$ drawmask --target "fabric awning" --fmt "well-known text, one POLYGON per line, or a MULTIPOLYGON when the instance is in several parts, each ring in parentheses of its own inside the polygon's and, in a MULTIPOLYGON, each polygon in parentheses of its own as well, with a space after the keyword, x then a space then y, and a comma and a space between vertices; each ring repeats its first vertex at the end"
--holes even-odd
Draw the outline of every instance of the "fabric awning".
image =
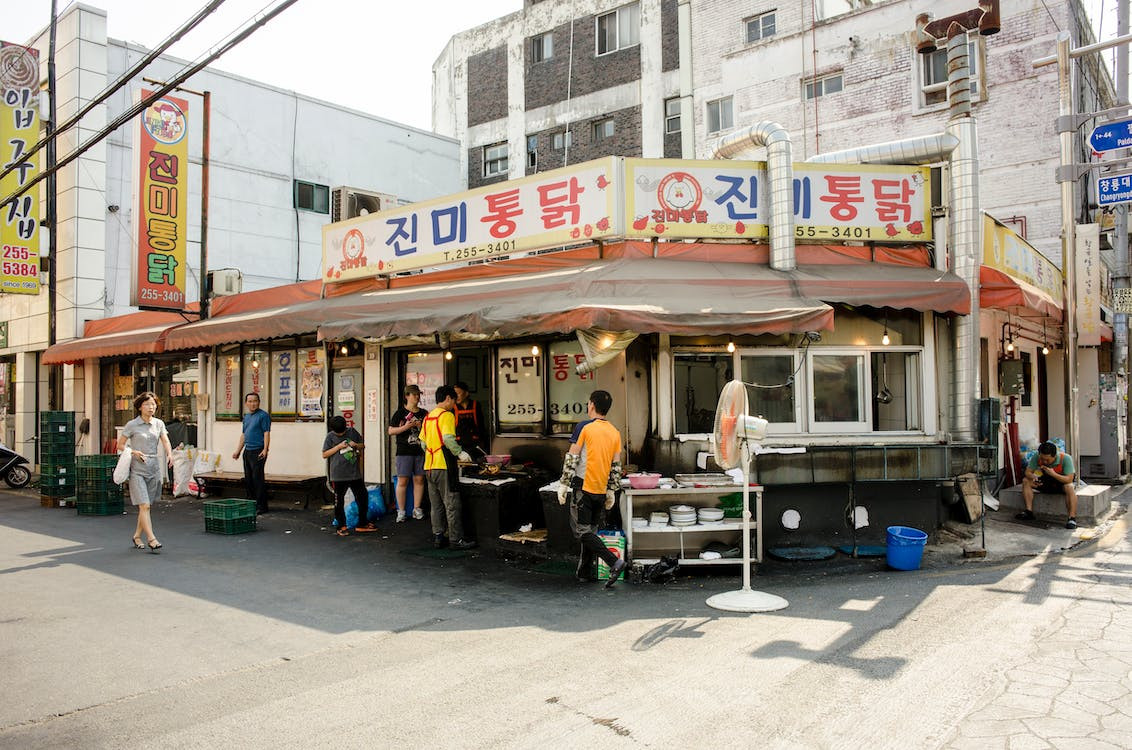
MULTIPOLYGON (((42 364, 53 365, 76 363, 89 358, 95 359, 114 356, 159 353, 164 351, 164 339, 171 327, 167 324, 159 324, 130 331, 109 333, 72 340, 49 347, 44 353, 41 360, 42 364)), ((185 324, 183 320, 177 325, 185 324)))
POLYGON ((320 337, 337 340, 353 337, 391 338, 443 331, 461 331, 497 339, 594 327, 645 333, 724 334, 786 333, 832 328, 832 310, 824 302, 962 313, 970 310, 967 286, 953 274, 932 269, 863 264, 834 267, 803 267, 791 272, 776 271, 763 264, 690 262, 661 258, 621 258, 589 263, 584 267, 506 279, 487 279, 411 289, 395 289, 365 293, 326 302, 326 322, 319 327, 320 337))
POLYGON ((1029 283, 1011 276, 1000 270, 983 265, 980 269, 980 307, 1008 310, 1023 308, 1037 312, 1046 317, 1058 320, 1062 318, 1062 305, 1043 290, 1029 283))

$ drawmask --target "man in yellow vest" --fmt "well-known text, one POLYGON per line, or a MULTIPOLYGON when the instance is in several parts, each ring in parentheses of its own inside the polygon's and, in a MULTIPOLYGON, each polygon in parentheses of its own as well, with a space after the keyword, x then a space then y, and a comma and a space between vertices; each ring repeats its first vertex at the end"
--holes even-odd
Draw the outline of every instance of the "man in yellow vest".
POLYGON ((458 461, 471 462, 469 454, 461 449, 455 435, 455 417, 453 413, 456 401, 456 392, 450 385, 442 385, 437 389, 435 397, 437 405, 425 418, 420 431, 420 439, 425 450, 425 474, 432 505, 430 513, 434 543, 435 547, 449 546, 454 549, 469 549, 476 546, 476 541, 464 539, 458 488, 459 482, 458 461))

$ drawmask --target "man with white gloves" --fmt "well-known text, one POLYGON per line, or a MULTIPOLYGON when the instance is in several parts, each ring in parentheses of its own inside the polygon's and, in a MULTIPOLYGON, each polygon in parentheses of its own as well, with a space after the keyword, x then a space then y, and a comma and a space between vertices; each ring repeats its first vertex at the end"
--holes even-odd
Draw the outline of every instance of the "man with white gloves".
POLYGON ((600 557, 610 566, 610 575, 605 588, 613 586, 626 564, 624 560, 608 549, 596 532, 600 525, 603 512, 612 508, 620 491, 621 471, 621 438, 618 430, 605 419, 612 404, 612 396, 605 390, 596 390, 591 393, 587 406, 588 421, 580 425, 565 456, 558 494, 559 504, 569 502, 571 529, 581 545, 580 561, 577 571, 578 580, 589 581, 597 580, 592 568, 595 557, 600 557))
POLYGON ((461 513, 458 462, 471 462, 469 454, 461 450, 455 434, 455 415, 456 392, 452 386, 442 385, 436 391, 436 407, 429 412, 422 424, 419 437, 425 450, 425 475, 432 506, 430 514, 434 545, 439 547, 449 546, 454 549, 469 549, 477 546, 476 541, 464 539, 461 513))

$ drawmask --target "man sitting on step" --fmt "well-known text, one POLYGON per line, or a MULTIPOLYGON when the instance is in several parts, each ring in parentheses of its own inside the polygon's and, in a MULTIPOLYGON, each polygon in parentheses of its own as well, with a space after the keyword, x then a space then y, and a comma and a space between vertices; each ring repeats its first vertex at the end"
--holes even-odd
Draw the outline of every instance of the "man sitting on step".
POLYGON ((1070 530, 1078 527, 1075 519, 1077 500, 1075 485, 1075 468, 1073 459, 1070 455, 1060 451, 1053 442, 1047 441, 1040 445, 1037 452, 1029 461, 1026 467, 1022 490, 1023 498, 1026 509, 1015 516, 1020 520, 1034 520, 1033 505, 1035 492, 1056 493, 1064 493, 1069 518, 1064 526, 1070 530))

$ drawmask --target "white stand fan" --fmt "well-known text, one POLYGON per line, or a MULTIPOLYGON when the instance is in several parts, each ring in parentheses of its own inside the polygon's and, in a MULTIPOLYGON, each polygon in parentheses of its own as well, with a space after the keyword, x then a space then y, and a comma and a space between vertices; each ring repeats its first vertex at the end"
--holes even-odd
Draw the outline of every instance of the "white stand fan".
MULTIPOLYGON (((787 600, 776 595, 752 590, 750 585, 751 569, 750 538, 750 499, 749 482, 751 450, 749 444, 761 441, 767 431, 767 420, 749 415, 746 387, 740 380, 731 380, 722 390, 717 408, 712 439, 716 463, 725 470, 741 466, 743 474, 743 502, 742 525, 743 559, 743 589, 719 593, 708 598, 705 603, 712 608, 726 611, 747 613, 776 611, 788 607, 787 600)), ((756 504, 757 560, 762 561, 762 505, 760 492, 756 504)))

